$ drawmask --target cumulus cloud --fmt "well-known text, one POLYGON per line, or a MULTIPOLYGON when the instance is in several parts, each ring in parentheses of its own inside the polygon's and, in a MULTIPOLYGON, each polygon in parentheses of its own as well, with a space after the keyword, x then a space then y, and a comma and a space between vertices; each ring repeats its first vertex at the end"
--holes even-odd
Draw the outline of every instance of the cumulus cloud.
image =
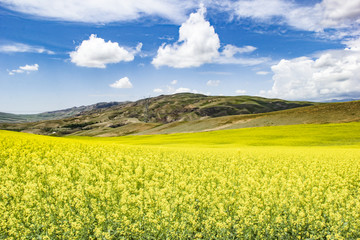
POLYGON ((115 82, 109 85, 110 87, 115 88, 121 89, 122 88, 132 88, 133 86, 128 77, 124 77, 115 82))
POLYGON ((0 45, 0 52, 9 53, 19 53, 17 52, 24 53, 26 52, 31 53, 39 53, 54 54, 54 52, 46 49, 44 47, 34 46, 29 45, 20 43, 14 43, 10 44, 0 45))
POLYGON ((178 81, 177 80, 173 80, 171 83, 172 85, 176 85, 178 81))
POLYGON ((211 63, 215 58, 219 56, 218 50, 220 47, 220 40, 214 29, 209 22, 205 20, 205 16, 206 8, 202 5, 197 12, 191 14, 185 23, 182 24, 179 30, 179 38, 177 42, 169 45, 164 44, 158 48, 157 56, 153 59, 152 63, 155 67, 166 66, 177 68, 197 67, 202 65, 205 63, 211 63))
POLYGON ((322 0, 324 1, 320 4, 324 10, 324 18, 323 23, 328 26, 332 26, 335 27, 339 25, 340 24, 350 24, 351 22, 358 21, 360 18, 360 3, 359 1, 349 0, 322 0))
POLYGON ((9 75, 13 75, 17 73, 28 73, 36 71, 38 71, 39 67, 39 65, 37 64, 32 65, 28 65, 26 64, 25 66, 21 66, 17 69, 9 71, 8 70, 9 75))
POLYGON ((360 2, 352 0, 323 0, 322 2, 311 5, 302 5, 298 4, 294 1, 278 0, 244 0, 240 1, 226 1, 223 5, 227 6, 229 11, 233 12, 234 15, 240 18, 250 18, 264 22, 272 23, 276 20, 276 23, 285 24, 301 30, 320 32, 330 28, 336 29, 343 28, 350 28, 354 25, 359 25, 360 15, 360 2))
POLYGON ((215 87, 219 86, 220 82, 220 80, 210 80, 205 84, 208 86, 215 87))
POLYGON ((93 33, 88 40, 84 40, 80 45, 76 47, 76 50, 70 53, 71 62, 75 63, 77 66, 99 68, 106 68, 106 64, 117 63, 123 61, 128 62, 134 60, 134 55, 141 51, 142 43, 139 43, 136 49, 128 50, 121 46, 116 42, 107 41, 106 43, 104 39, 98 37, 93 33))
POLYGON ((295 100, 321 100, 351 98, 357 98, 360 93, 360 45, 354 46, 341 50, 328 50, 312 58, 308 57, 303 57, 287 60, 283 59, 277 64, 271 67, 274 74, 273 79, 274 83, 272 89, 268 91, 262 91, 261 94, 267 96, 295 100))
POLYGON ((256 50, 256 47, 251 46, 237 47, 229 44, 224 47, 221 52, 219 51, 220 47, 220 40, 213 26, 210 25, 209 21, 204 20, 206 11, 204 5, 201 5, 197 12, 191 14, 185 23, 182 24, 179 30, 179 37, 178 41, 172 44, 162 44, 157 51, 157 56, 153 59, 152 63, 155 67, 166 66, 177 68, 199 67, 200 66, 207 63, 232 64, 251 65, 261 64, 269 59, 266 58, 248 58, 236 56, 237 55, 246 53, 250 53, 256 50))
POLYGON ((2 6, 6 7, 12 10, 32 15, 58 20, 95 23, 103 23, 135 20, 145 16, 156 16, 164 18, 177 23, 181 22, 186 18, 185 16, 188 9, 195 7, 198 1, 192 0, 183 1, 181 0, 134 0, 130 1, 126 0, 110 0, 94 1, 72 0, 57 0, 53 1, 43 0, 28 0, 24 1, 14 0, 1 0, 2 6))

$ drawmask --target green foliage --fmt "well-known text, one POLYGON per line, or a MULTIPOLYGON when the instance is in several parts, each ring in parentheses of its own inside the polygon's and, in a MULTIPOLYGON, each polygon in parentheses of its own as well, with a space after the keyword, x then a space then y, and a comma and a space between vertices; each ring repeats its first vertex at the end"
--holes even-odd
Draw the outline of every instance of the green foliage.
POLYGON ((312 124, 294 125, 267 127, 250 128, 193 133, 183 133, 163 135, 126 136, 117 138, 88 138, 91 139, 96 139, 100 141, 116 141, 123 144, 146 145, 176 146, 192 148, 196 148, 200 146, 205 147, 212 147, 216 148, 250 146, 351 146, 353 145, 358 146, 360 143, 360 122, 353 123, 333 124, 312 124))

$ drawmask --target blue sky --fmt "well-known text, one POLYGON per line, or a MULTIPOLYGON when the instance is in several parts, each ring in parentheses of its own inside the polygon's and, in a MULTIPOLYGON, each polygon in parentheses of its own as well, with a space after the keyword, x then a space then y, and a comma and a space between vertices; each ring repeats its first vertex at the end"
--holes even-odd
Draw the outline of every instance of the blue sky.
POLYGON ((201 1, 185 0, 113 0, 91 1, 69 0, 0 0, 0 112, 21 113, 36 113, 101 102, 136 100, 146 97, 179 92, 191 92, 212 95, 253 95, 294 100, 325 101, 335 99, 360 98, 360 0, 207 0, 201 1))

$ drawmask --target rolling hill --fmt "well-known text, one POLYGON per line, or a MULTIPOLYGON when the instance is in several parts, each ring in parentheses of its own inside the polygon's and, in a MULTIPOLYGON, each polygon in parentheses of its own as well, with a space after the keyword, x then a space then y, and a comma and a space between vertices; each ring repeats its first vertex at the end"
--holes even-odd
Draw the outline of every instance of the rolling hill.
POLYGON ((95 104, 86 106, 74 107, 62 110, 47 112, 36 114, 13 114, 0 112, 0 123, 17 123, 34 122, 48 120, 53 120, 66 118, 76 116, 92 110, 106 108, 117 105, 126 104, 121 102, 111 102, 107 103, 105 102, 95 104))
POLYGON ((119 136, 126 135, 163 134, 207 131, 267 126, 289 125, 317 123, 317 124, 330 123, 351 122, 360 121, 360 101, 332 103, 299 102, 248 96, 208 96, 200 94, 183 93, 171 95, 162 95, 157 97, 144 99, 135 102, 117 103, 102 103, 84 107, 72 111, 66 110, 52 112, 58 119, 34 122, 12 123, 0 123, 0 129, 26 132, 38 134, 62 136, 68 135, 91 136, 119 136), (75 114, 69 118, 69 114, 75 114))
MULTIPOLYGON (((105 103, 97 104, 86 107, 75 108, 36 115, 39 119, 45 116, 54 119, 33 122, 7 123, 0 123, 0 129, 28 132, 39 134, 52 135, 80 135, 99 136, 106 135, 116 136, 121 135, 136 134, 153 129, 158 129, 162 132, 165 127, 186 124, 183 126, 190 125, 195 121, 203 121, 209 119, 216 119, 220 117, 233 116, 241 116, 271 112, 313 105, 318 103, 306 102, 288 101, 277 99, 270 99, 258 97, 246 96, 208 96, 200 94, 185 93, 170 95, 163 95, 156 97, 143 99, 135 102, 117 103, 105 103)), ((19 122, 19 115, 13 115, 12 119, 19 122)), ((156 133, 156 131, 152 131, 148 133, 156 133)), ((201 127, 200 131, 205 130, 201 127)))

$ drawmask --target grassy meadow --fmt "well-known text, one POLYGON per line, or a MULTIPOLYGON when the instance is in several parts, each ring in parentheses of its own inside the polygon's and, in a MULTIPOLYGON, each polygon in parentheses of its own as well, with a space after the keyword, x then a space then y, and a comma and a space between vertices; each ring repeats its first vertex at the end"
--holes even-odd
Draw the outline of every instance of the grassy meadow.
POLYGON ((0 239, 356 239, 360 237, 360 123, 281 126, 182 134, 116 137, 110 138, 72 137, 61 138, 0 131, 0 239))

